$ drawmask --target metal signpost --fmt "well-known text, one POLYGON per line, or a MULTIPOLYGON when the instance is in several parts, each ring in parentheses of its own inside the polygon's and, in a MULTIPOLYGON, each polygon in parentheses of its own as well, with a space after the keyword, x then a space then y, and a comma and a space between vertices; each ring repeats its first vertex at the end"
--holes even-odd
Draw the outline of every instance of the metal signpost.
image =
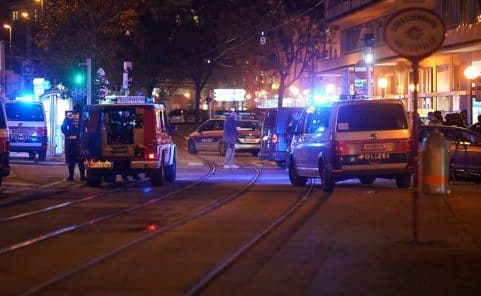
POLYGON ((384 35, 385 41, 390 48, 401 56, 412 61, 414 86, 413 97, 413 105, 412 128, 414 165, 415 164, 413 176, 413 210, 412 239, 414 243, 418 243, 418 223, 419 219, 418 198, 419 191, 418 176, 418 128, 419 116, 417 111, 418 107, 418 92, 419 76, 418 69, 420 60, 427 57, 437 50, 444 41, 446 28, 443 21, 437 14, 430 10, 416 7, 401 10, 394 15, 387 23, 384 30, 384 35))

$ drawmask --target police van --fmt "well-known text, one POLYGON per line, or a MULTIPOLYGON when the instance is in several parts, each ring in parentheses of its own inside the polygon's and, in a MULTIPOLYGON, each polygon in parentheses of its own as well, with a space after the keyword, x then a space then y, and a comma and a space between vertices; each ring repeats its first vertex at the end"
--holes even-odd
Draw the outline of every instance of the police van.
POLYGON ((11 144, 10 149, 11 152, 25 152, 29 154, 29 159, 34 160, 38 154, 39 161, 45 161, 47 153, 47 143, 48 143, 46 118, 44 108, 41 102, 20 101, 14 100, 7 100, 5 103, 5 107, 11 144))
POLYGON ((174 182, 176 177, 176 157, 177 149, 169 133, 166 117, 166 110, 164 105, 151 103, 148 98, 141 96, 108 96, 100 104, 89 106, 80 124, 80 135, 81 155, 85 160, 87 184, 91 186, 99 186, 102 181, 115 182, 117 175, 130 175, 135 176, 140 173, 144 173, 146 178, 150 178, 153 186, 159 186, 165 182, 174 182))
POLYGON ((297 123, 289 132, 294 135, 286 165, 291 184, 295 186, 304 186, 309 178, 320 178, 322 182, 321 188, 327 192, 333 191, 337 181, 353 178, 358 178, 362 184, 371 184, 378 178, 394 179, 398 188, 406 188, 410 186, 411 175, 414 170, 414 164, 412 132, 404 104, 401 100, 393 99, 372 100, 362 100, 340 101, 308 107, 303 110, 297 123))

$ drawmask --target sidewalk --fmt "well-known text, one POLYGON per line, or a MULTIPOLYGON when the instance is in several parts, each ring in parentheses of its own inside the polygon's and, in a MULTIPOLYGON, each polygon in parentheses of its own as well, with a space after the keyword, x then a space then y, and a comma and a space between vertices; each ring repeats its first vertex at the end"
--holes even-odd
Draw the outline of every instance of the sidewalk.
POLYGON ((27 165, 52 166, 65 166, 65 156, 63 155, 49 156, 48 154, 46 161, 39 161, 37 157, 35 160, 30 160, 28 154, 24 153, 10 152, 10 164, 27 165))
MULTIPOLYGON (((342 209, 350 212, 351 216, 343 216, 345 222, 332 227, 338 227, 338 231, 326 242, 330 249, 329 254, 320 266, 313 281, 309 295, 480 295, 481 291, 479 284, 481 277, 481 227, 479 218, 481 210, 481 199, 478 195, 479 185, 470 185, 462 186, 451 186, 452 192, 449 196, 421 196, 419 202, 418 242, 413 242, 412 196, 411 192, 401 191, 403 193, 389 196, 376 192, 379 196, 370 198, 365 196, 362 202, 355 198, 351 199, 353 206, 346 206, 342 209)), ((325 217, 320 216, 318 222, 325 217)))

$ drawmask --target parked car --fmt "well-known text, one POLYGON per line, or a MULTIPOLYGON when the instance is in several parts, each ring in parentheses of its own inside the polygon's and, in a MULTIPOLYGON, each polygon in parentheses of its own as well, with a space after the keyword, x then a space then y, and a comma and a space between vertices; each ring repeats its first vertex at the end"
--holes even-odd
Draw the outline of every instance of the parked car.
POLYGON ((169 121, 171 124, 184 123, 186 122, 186 110, 180 109, 175 109, 169 112, 169 121))
POLYGON ((5 109, 7 118, 10 137, 10 152, 25 152, 29 154, 29 159, 34 160, 37 154, 40 161, 45 161, 47 153, 47 144, 48 140, 47 131, 47 125, 45 113, 43 105, 41 102, 32 102, 9 100, 5 102, 5 109))
MULTIPOLYGON (((200 151, 211 151, 218 152, 221 156, 225 156, 225 146, 223 140, 223 130, 225 118, 215 118, 206 121, 202 124, 193 132, 188 136, 188 153, 195 154, 200 151)), ((257 156, 260 149, 261 124, 260 121, 251 119, 243 119, 239 121, 238 132, 238 139, 235 148, 236 152, 246 152, 250 153, 254 156, 257 156)))
POLYGON ((277 108, 270 108, 265 112, 263 120, 261 140, 261 148, 258 157, 261 160, 266 160, 273 161, 281 168, 285 168, 286 160, 293 135, 286 131, 287 127, 296 124, 300 113, 303 108, 297 107, 285 107, 280 110, 280 113, 277 108))
POLYGON ((472 180, 476 183, 481 183, 481 135, 474 132, 469 129, 455 126, 445 126, 428 125, 419 127, 419 139, 422 146, 432 130, 438 129, 448 142, 449 146, 449 158, 450 178, 451 180, 464 179, 472 180))
POLYGON ((287 162, 288 173, 291 184, 295 186, 302 186, 306 184, 308 178, 321 178, 323 191, 332 192, 337 181, 353 178, 358 178, 362 184, 372 184, 376 178, 394 178, 399 188, 406 188, 410 186, 411 175, 414 170, 412 134, 404 104, 401 100, 384 99, 382 100, 362 100, 340 101, 327 105, 322 105, 304 109, 298 123, 291 131, 296 135, 292 140, 291 149, 287 162))
POLYGON ((199 110, 195 111, 195 110, 190 109, 185 112, 185 122, 188 123, 192 123, 196 124, 201 123, 207 120, 209 116, 208 111, 206 110, 199 110))

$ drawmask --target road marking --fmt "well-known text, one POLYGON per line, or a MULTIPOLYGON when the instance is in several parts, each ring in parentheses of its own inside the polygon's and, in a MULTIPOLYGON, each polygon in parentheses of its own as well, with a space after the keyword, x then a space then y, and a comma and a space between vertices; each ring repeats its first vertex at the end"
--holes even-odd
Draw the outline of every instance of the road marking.
POLYGON ((11 186, 24 186, 35 187, 36 185, 32 183, 18 182, 16 182, 4 181, 3 184, 11 186))
POLYGON ((39 187, 40 189, 49 188, 47 187, 52 187, 52 186, 64 183, 64 181, 55 181, 57 182, 52 182, 52 183, 40 186, 39 187))
POLYGON ((37 184, 18 182, 5 182, 4 180, 4 185, 20 187, 23 187, 21 188, 16 188, 4 191, 2 192, 8 194, 15 193, 32 189, 43 189, 57 185, 62 183, 65 181, 57 181, 47 184, 39 186, 35 185, 37 184))
POLYGON ((204 162, 198 161, 197 162, 193 161, 189 161, 188 164, 190 166, 204 166, 205 164, 204 162))

